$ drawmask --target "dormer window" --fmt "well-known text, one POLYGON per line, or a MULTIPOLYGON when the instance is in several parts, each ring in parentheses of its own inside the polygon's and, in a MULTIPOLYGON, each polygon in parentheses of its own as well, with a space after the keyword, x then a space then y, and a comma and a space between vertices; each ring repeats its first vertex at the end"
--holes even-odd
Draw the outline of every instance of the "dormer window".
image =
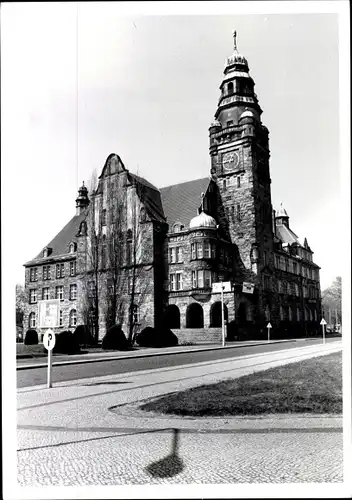
POLYGON ((74 253, 76 250, 76 243, 72 242, 71 242, 69 246, 69 253, 74 253))
POLYGON ((227 127, 229 127, 233 126, 233 120, 230 120, 225 123, 227 123, 227 127))
POLYGON ((45 247, 43 251, 43 258, 47 258, 51 253, 52 252, 52 248, 46 247, 45 247))
POLYGON ((182 231, 184 229, 184 225, 178 222, 176 222, 172 227, 172 232, 175 233, 182 231))

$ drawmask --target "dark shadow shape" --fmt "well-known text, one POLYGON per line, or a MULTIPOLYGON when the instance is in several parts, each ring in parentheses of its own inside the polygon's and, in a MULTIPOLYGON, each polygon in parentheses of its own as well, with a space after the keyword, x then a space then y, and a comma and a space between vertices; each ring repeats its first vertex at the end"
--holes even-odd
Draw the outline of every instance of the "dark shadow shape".
POLYGON ((117 382, 119 381, 107 381, 105 382, 94 382, 85 384, 81 384, 81 385, 86 386, 91 386, 108 385, 115 385, 124 384, 133 383, 131 382, 123 381, 117 382))
POLYGON ((145 470, 151 475, 155 477, 166 478, 175 476, 182 472, 184 465, 182 459, 178 455, 178 446, 179 444, 178 439, 179 429, 173 429, 173 435, 172 448, 171 453, 164 458, 147 466, 145 470))

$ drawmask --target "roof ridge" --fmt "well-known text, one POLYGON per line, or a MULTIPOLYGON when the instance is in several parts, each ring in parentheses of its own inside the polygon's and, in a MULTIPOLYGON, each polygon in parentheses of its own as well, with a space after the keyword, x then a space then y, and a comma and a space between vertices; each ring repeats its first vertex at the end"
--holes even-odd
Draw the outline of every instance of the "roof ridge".
POLYGON ((178 186, 186 184, 189 184, 193 182, 197 182, 205 180, 209 180, 210 183, 211 178, 210 176, 206 176, 208 177, 204 177, 195 179, 189 181, 185 181, 178 183, 177 183, 159 188, 160 192, 163 189, 172 188, 170 187, 178 186))

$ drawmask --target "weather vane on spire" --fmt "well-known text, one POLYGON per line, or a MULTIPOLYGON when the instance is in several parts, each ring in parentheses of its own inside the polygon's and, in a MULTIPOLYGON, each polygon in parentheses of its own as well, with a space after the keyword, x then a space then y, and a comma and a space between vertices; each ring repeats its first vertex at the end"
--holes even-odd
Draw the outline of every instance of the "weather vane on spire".
POLYGON ((237 42, 236 37, 237 39, 237 34, 236 30, 233 30, 232 35, 233 33, 234 45, 234 50, 237 50, 237 42))

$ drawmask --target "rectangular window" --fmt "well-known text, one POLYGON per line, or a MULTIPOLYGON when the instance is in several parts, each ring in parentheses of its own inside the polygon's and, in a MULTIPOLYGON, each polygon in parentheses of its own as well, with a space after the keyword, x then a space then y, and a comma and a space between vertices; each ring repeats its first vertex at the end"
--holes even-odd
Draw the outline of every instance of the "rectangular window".
POLYGON ((59 315, 59 326, 63 326, 63 312, 64 311, 60 310, 59 315))
POLYGON ((76 274, 76 261, 71 261, 70 264, 70 276, 75 276, 76 274))
POLYGON ((204 286, 204 271, 202 270, 198 270, 197 273, 197 281, 198 281, 197 285, 199 288, 203 288, 204 286))
POLYGON ((177 272, 176 275, 176 290, 182 290, 182 274, 181 272, 177 272))
POLYGON ((77 286, 76 284, 72 284, 71 286, 70 284, 70 300, 76 300, 77 298, 77 286))
POLYGON ((102 212, 102 225, 105 226, 106 226, 106 209, 103 209, 102 212))
POLYGON ((296 274, 297 274, 297 263, 295 262, 293 262, 293 273, 296 274))
POLYGON ((278 293, 282 293, 282 284, 281 280, 278 280, 277 284, 278 288, 278 293))
POLYGON ((295 284, 295 293, 298 298, 300 294, 299 291, 299 285, 297 284, 295 284))
POLYGON ((287 271, 288 273, 289 269, 289 262, 288 258, 285 258, 285 271, 287 271))
POLYGON ((30 282, 33 282, 37 281, 37 267, 35 267, 30 269, 30 282))
POLYGON ((182 248, 180 247, 176 247, 176 262, 181 263, 182 261, 182 248))
POLYGON ((216 257, 216 245, 212 243, 211 246, 211 255, 212 259, 215 259, 216 257))
POLYGON ((282 293, 287 294, 287 283, 288 282, 284 281, 282 283, 282 293))
POLYGON ((241 179, 239 175, 237 178, 237 187, 238 189, 241 185, 241 179))
POLYGON ((129 276, 128 277, 128 294, 132 294, 133 290, 133 275, 129 276))
POLYGON ((173 274, 170 274, 170 289, 171 291, 175 291, 176 288, 175 273, 171 273, 173 274))
POLYGON ((284 271, 286 270, 285 259, 285 258, 281 256, 280 259, 280 269, 284 271))
POLYGON ((203 244, 202 242, 198 242, 197 244, 196 242, 197 248, 197 258, 199 259, 203 258, 203 244))
POLYGON ((42 290, 42 300, 49 300, 49 289, 48 287, 44 287, 42 290))
POLYGON ((31 289, 30 291, 30 295, 29 299, 30 304, 38 303, 37 302, 37 290, 35 289, 31 289))
POLYGON ((211 246, 209 241, 205 241, 207 242, 204 242, 204 258, 210 258, 211 254, 211 246))
POLYGON ((58 286, 57 285, 56 290, 55 298, 60 300, 64 300, 64 293, 63 286, 58 286))
POLYGON ((279 256, 275 255, 275 266, 278 270, 280 267, 280 261, 279 256))
POLYGON ((64 276, 64 263, 60 263, 62 264, 56 264, 56 278, 63 278, 64 276))
POLYGON ((204 287, 206 288, 210 288, 212 284, 212 280, 211 271, 209 270, 205 270, 204 273, 204 287))
POLYGON ((175 263, 176 261, 176 248, 170 248, 170 263, 175 263))
POLYGON ((192 243, 191 248, 191 257, 192 261, 194 259, 196 259, 196 244, 194 243, 192 243))
POLYGON ((197 278, 196 271, 192 271, 192 288, 197 288, 197 278))
POLYGON ((50 266, 43 266, 43 280, 50 280, 51 276, 50 275, 50 266))

